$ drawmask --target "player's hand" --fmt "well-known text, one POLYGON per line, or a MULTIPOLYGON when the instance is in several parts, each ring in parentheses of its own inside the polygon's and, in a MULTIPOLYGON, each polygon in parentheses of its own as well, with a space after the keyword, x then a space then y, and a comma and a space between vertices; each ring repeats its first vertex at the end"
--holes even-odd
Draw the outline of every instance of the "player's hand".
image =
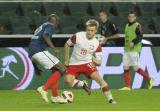
POLYGON ((60 56, 61 54, 61 52, 57 49, 55 50, 54 51, 56 55, 56 56, 60 56))
POLYGON ((101 61, 98 61, 93 55, 92 60, 92 64, 96 66, 100 66, 101 65, 101 61))
POLYGON ((69 60, 65 61, 65 66, 69 66, 69 61, 67 61, 69 60))
POLYGON ((99 42, 102 46, 103 45, 107 42, 108 39, 106 37, 102 36, 99 38, 99 42))
POLYGON ((134 47, 134 43, 132 43, 134 42, 130 43, 130 47, 133 48, 134 47))

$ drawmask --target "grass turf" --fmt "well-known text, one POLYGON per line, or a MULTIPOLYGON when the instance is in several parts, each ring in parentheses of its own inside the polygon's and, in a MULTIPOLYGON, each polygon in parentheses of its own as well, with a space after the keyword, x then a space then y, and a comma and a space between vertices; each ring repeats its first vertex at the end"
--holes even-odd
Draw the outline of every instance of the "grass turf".
POLYGON ((104 96, 100 90, 96 90, 91 94, 93 95, 89 96, 82 90, 72 90, 73 94, 74 92, 75 99, 73 103, 65 104, 60 104, 44 103, 37 92, 33 90, 23 91, 0 91, 0 111, 160 111, 160 94, 160 90, 159 89, 149 90, 142 89, 140 90, 124 91, 112 90, 113 95, 117 102, 117 104, 115 105, 108 104, 104 96))

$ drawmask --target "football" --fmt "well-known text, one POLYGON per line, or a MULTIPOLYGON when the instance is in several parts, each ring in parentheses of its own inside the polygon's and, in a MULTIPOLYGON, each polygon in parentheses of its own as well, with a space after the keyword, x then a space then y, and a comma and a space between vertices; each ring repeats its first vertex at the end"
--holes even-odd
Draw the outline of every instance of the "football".
POLYGON ((62 93, 62 97, 68 101, 69 103, 73 102, 74 98, 74 96, 72 92, 68 91, 63 91, 62 93))

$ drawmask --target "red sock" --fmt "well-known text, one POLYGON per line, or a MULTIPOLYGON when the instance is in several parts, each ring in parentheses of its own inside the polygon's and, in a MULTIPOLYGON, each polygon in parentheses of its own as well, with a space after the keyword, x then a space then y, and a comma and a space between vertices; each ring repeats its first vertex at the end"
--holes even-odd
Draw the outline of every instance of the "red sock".
POLYGON ((57 81, 52 87, 52 96, 54 97, 58 96, 58 87, 59 85, 57 81))
POLYGON ((145 71, 141 69, 137 69, 139 70, 137 72, 149 81, 150 79, 151 81, 151 79, 145 71))
POLYGON ((102 88, 103 93, 106 92, 110 91, 109 90, 109 88, 110 87, 106 86, 102 88))
POLYGON ((57 71, 55 71, 49 78, 46 83, 45 83, 43 88, 45 89, 43 90, 48 90, 51 86, 57 83, 61 77, 61 74, 57 71))
POLYGON ((124 74, 125 86, 130 88, 130 80, 131 76, 129 70, 124 70, 124 74))

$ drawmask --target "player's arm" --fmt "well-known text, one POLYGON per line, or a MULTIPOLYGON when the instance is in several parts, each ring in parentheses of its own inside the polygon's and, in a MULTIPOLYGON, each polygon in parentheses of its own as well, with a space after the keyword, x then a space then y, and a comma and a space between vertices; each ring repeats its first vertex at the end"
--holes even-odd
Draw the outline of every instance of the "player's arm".
POLYGON ((131 45, 130 43, 130 47, 134 47, 134 46, 142 41, 143 36, 142 29, 140 25, 138 25, 136 29, 136 32, 135 32, 137 36, 134 40, 133 38, 131 45))
POLYGON ((110 27, 111 32, 112 30, 112 35, 105 37, 106 36, 101 36, 100 39, 100 43, 103 44, 107 42, 107 40, 120 38, 121 37, 118 31, 118 28, 114 25, 116 24, 111 24, 110 27))
POLYGON ((68 66, 69 64, 70 50, 70 46, 73 46, 76 42, 76 35, 74 35, 69 39, 68 40, 65 44, 64 46, 65 52, 65 65, 68 66))
POLYGON ((49 47, 55 51, 56 49, 50 38, 48 34, 44 34, 46 35, 43 35, 43 37, 45 41, 48 45, 49 47))
POLYGON ((53 31, 53 27, 49 26, 47 28, 46 26, 43 36, 44 41, 48 44, 48 45, 56 54, 57 55, 61 54, 59 53, 61 52, 57 49, 56 48, 52 42, 51 39, 53 31))
POLYGON ((102 62, 102 49, 100 45, 99 45, 95 53, 95 58, 93 55, 92 60, 93 64, 97 66, 100 66, 102 62))
POLYGON ((113 34, 107 37, 104 38, 107 38, 107 40, 111 39, 115 39, 120 38, 120 35, 118 29, 116 25, 112 23, 112 24, 109 25, 109 27, 112 33, 113 34))

